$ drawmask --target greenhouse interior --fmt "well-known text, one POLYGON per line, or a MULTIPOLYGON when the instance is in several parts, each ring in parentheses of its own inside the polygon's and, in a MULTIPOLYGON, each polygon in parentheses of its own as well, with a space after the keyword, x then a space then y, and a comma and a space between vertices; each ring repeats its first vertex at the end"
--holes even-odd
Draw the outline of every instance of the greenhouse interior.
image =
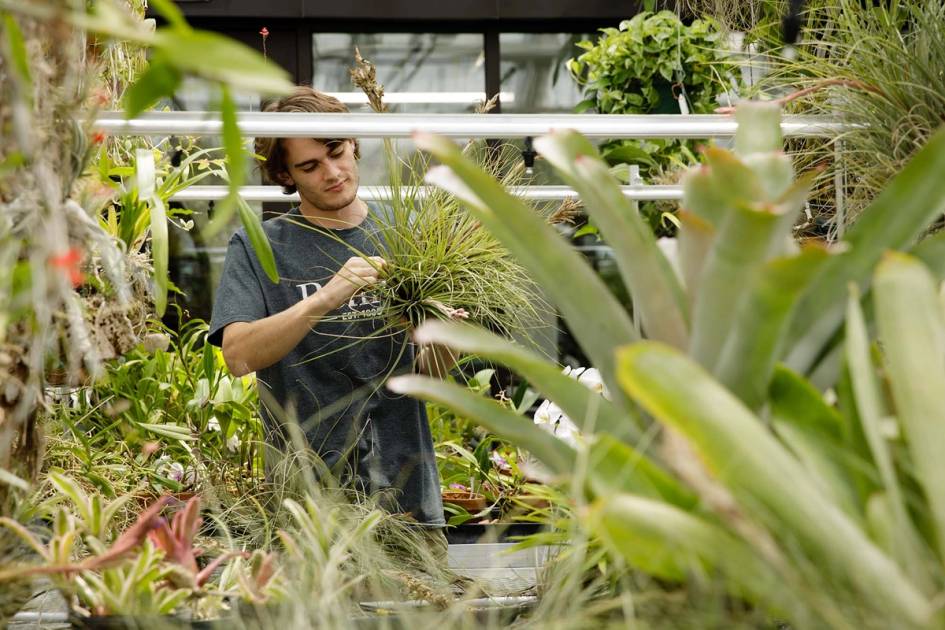
POLYGON ((926 0, 589 0, 330 3, 300 0, 0 0, 0 626, 11 628, 561 628, 945 629, 945 4, 926 0))

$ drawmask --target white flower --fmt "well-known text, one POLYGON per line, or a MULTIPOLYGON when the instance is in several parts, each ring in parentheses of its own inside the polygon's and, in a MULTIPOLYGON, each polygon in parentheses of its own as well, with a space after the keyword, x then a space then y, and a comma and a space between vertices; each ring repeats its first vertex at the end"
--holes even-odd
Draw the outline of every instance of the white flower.
MULTIPOLYGON (((550 400, 544 400, 535 412, 533 419, 534 423, 542 429, 564 441, 572 446, 576 446, 582 438, 580 430, 560 408, 550 400)), ((574 367, 566 366, 563 370, 564 374, 576 379, 591 390, 609 399, 609 395, 604 385, 599 371, 595 368, 574 367)))
POLYGON ((220 431, 221 427, 219 422, 216 416, 211 416, 207 423, 207 429, 210 431, 220 431))
POLYGON ((162 455, 156 462, 156 472, 163 477, 179 482, 183 479, 185 470, 183 465, 179 462, 171 461, 169 455, 162 455))
POLYGON ((574 424, 560 409, 560 408, 549 400, 545 400, 535 412, 533 420, 536 425, 543 430, 559 438, 572 446, 576 446, 580 433, 578 429, 574 424))
POLYGON ((609 395, 604 385, 599 371, 595 368, 578 368, 572 375, 577 374, 578 381, 597 393, 602 395, 609 400, 609 395))
POLYGON ((240 438, 235 434, 226 440, 226 446, 229 451, 234 452, 239 449, 240 443, 240 438))

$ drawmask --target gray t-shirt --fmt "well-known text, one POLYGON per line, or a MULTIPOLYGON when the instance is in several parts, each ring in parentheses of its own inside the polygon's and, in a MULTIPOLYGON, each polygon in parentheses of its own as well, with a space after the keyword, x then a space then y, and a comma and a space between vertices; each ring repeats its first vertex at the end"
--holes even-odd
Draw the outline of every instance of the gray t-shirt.
MULTIPOLYGON (((280 418, 291 415, 298 419, 313 449, 340 478, 353 480, 371 494, 382 490, 389 501, 388 510, 410 512, 421 524, 444 525, 438 473, 424 404, 411 398, 392 394, 383 384, 389 375, 410 372, 415 353, 404 332, 383 330, 382 302, 364 292, 355 295, 348 303, 320 320, 295 348, 273 366, 257 371, 267 440, 281 443, 280 418), (285 416, 265 405, 267 392, 285 412, 285 416)), ((367 234, 377 234, 377 224, 371 214, 356 228, 333 230, 320 229, 306 220, 297 209, 262 223, 272 246, 280 281, 274 285, 265 274, 242 228, 230 240, 210 324, 209 341, 220 347, 224 328, 232 322, 252 322, 285 310, 323 287, 355 251, 377 255, 375 243, 367 234)))

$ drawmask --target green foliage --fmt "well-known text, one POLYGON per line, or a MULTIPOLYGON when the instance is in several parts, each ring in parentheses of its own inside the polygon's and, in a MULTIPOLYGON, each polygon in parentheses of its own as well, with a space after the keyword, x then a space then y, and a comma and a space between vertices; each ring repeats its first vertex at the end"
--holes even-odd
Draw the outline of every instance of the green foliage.
POLYGON ((640 114, 666 112, 666 106, 675 107, 675 94, 667 93, 664 88, 680 83, 694 113, 710 111, 715 106, 717 94, 728 89, 727 83, 732 71, 722 51, 720 29, 710 20, 696 20, 686 27, 670 10, 657 13, 642 12, 620 23, 619 28, 605 28, 596 42, 585 41, 576 44, 586 51, 568 63, 570 73, 585 89, 589 104, 602 113, 640 114))
MULTIPOLYGON (((717 97, 736 87, 736 66, 723 50, 723 32, 711 18, 694 20, 690 25, 684 25, 672 11, 653 13, 644 11, 620 23, 619 28, 604 28, 596 42, 584 41, 576 44, 586 51, 567 63, 572 78, 585 89, 585 99, 578 107, 578 112, 592 107, 604 114, 679 113, 678 97, 684 97, 690 113, 711 113, 717 105, 717 97)), ((694 142, 669 139, 622 140, 605 143, 600 150, 608 164, 628 163, 638 165, 643 180, 669 184, 673 173, 695 164, 694 142)), ((663 213, 672 209, 665 204, 649 202, 642 205, 642 213, 656 234, 674 234, 673 224, 663 221, 663 213)))
MULTIPOLYGON (((930 273, 912 260, 892 254, 870 275, 882 247, 907 247, 943 210, 945 187, 940 177, 945 131, 932 138, 863 217, 863 227, 850 234, 848 249, 799 248, 790 236, 813 177, 794 178, 791 160, 782 153, 778 109, 757 103, 739 107, 736 153, 710 148, 704 165, 686 175, 677 277, 653 247, 653 235, 638 231, 635 217, 612 226, 616 185, 583 142, 564 132, 535 141, 538 151, 595 202, 587 207, 605 218, 599 224, 625 259, 622 275, 646 265, 654 281, 644 288, 624 277, 635 303, 661 304, 650 316, 688 321, 684 337, 644 319, 643 336, 665 342, 632 343, 618 352, 617 366, 599 347, 621 343, 606 327, 615 325, 592 286, 568 293, 545 287, 608 383, 628 426, 642 415, 667 428, 655 449, 646 440, 621 443, 601 424, 595 432, 596 408, 589 404, 583 412, 586 447, 550 443, 519 419, 450 385, 418 377, 399 377, 390 384, 397 391, 444 403, 529 450, 570 483, 577 499, 596 499, 585 522, 620 559, 659 578, 692 583, 701 576, 716 578, 729 597, 750 603, 802 627, 866 623, 923 627, 933 624, 933 595, 942 588, 945 572, 939 557, 941 478, 931 461, 941 448, 935 426, 945 370, 940 359, 943 312, 930 273), (880 348, 879 366, 864 350, 864 324, 848 329, 849 376, 839 369, 838 322, 833 313, 847 304, 842 288, 847 282, 874 289, 880 348), (821 387, 837 388, 843 405, 834 410, 812 383, 776 364, 799 349, 818 359, 807 365, 821 387), (668 299, 676 282, 683 284, 685 300, 668 299), (791 335, 802 320, 800 344, 791 335), (771 428, 762 420, 760 412, 770 413, 771 428), (818 311, 804 302, 814 296, 818 311)), ((515 243, 527 212, 446 143, 424 136, 420 142, 453 172, 432 178, 456 194, 545 283, 565 284, 568 280, 546 274, 566 249, 564 242, 526 251, 515 243)), ((418 338, 472 351, 472 337, 457 323, 420 327, 418 338)), ((549 381, 534 384, 562 407, 570 392, 549 381)), ((488 357, 503 341, 490 338, 482 343, 488 357)), ((937 248, 929 246, 922 255, 937 261, 937 248)))
POLYGON ((49 458, 52 465, 79 466, 87 478, 112 496, 144 480, 154 491, 196 489, 220 483, 234 491, 253 482, 258 470, 258 442, 262 440, 261 423, 256 410, 256 391, 249 377, 230 377, 219 350, 206 342, 206 323, 192 319, 178 335, 174 335, 168 350, 139 347, 108 365, 106 376, 78 400, 78 405, 58 408, 56 422, 68 428, 67 438, 54 441, 49 458), (130 469, 136 472, 127 479, 121 472, 130 469))
MULTIPOLYGON (((489 517, 492 508, 498 508, 501 519, 508 512, 515 509, 514 500, 522 492, 527 480, 518 466, 522 455, 513 445, 483 430, 472 421, 453 412, 448 406, 428 403, 426 408, 432 434, 442 492, 466 492, 483 496, 489 506, 484 514, 471 514, 463 508, 444 500, 444 507, 451 515, 448 525, 457 525, 477 516, 489 517)), ((470 391, 484 397, 489 395, 493 369, 484 369, 476 373, 465 385, 470 391)), ((500 404, 520 414, 525 413, 538 395, 529 389, 518 402, 502 399, 500 404)))
POLYGON ((791 55, 782 55, 780 41, 780 12, 767 10, 750 36, 758 40, 760 48, 769 52, 768 72, 754 88, 758 93, 775 96, 811 88, 789 106, 792 113, 837 117, 850 125, 827 140, 798 140, 790 143, 800 164, 823 166, 811 204, 821 233, 832 237, 842 235, 920 148, 932 138, 945 116, 945 32, 939 27, 945 18, 943 3, 907 0, 865 4, 852 0, 808 2, 803 15, 804 29, 791 55))
POLYGON ((75 589, 81 601, 96 615, 108 615, 117 614, 133 616, 154 615, 169 615, 191 595, 190 589, 169 587, 167 579, 173 574, 173 566, 162 563, 163 555, 151 542, 146 542, 135 559, 99 572, 86 571, 74 578, 75 589))

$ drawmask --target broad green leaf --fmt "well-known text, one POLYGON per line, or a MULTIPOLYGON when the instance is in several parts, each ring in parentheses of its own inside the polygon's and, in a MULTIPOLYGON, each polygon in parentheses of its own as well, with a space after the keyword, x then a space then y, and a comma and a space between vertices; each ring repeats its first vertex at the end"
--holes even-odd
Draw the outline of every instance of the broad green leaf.
POLYGON ((23 34, 15 18, 9 14, 4 14, 3 19, 4 27, 3 31, 7 49, 23 91, 22 95, 28 102, 32 102, 32 81, 28 54, 26 48, 23 34))
POLYGON ((158 435, 172 439, 184 441, 195 441, 197 438, 193 436, 188 428, 174 424, 137 423, 137 426, 158 435))
POLYGON ((149 6, 158 12, 168 23, 172 28, 184 31, 191 31, 191 28, 179 8, 170 0, 149 0, 149 6))
POLYGON ((698 294, 700 281, 706 258, 711 250, 715 237, 716 230, 710 222, 689 211, 680 209, 677 214, 679 225, 677 240, 677 248, 679 260, 679 265, 690 309, 693 297, 698 294))
POLYGON ((942 421, 945 416, 945 325, 935 283, 931 274, 918 260, 903 254, 888 253, 878 267, 874 277, 874 299, 879 337, 885 355, 896 414, 905 432, 917 478, 927 498, 935 526, 939 557, 945 559, 945 470, 942 466, 942 456, 945 451, 945 433, 942 429, 942 421))
POLYGON ((451 170, 442 167, 430 169, 427 176, 428 181, 452 193, 465 204, 479 221, 526 267, 557 307, 565 320, 571 323, 574 334, 594 367, 598 368, 620 407, 629 408, 616 384, 613 351, 615 346, 631 342, 638 337, 633 324, 624 309, 583 258, 550 226, 522 201, 512 196, 493 178, 462 155, 460 149, 450 140, 428 134, 415 134, 414 138, 418 147, 431 153, 451 170))
POLYGON ((857 587, 861 594, 915 625, 927 623, 932 613, 930 602, 903 574, 900 568, 886 555, 827 497, 797 460, 770 434, 762 422, 735 397, 712 379, 703 368, 678 352, 655 342, 640 342, 618 352, 619 378, 629 395, 658 420, 677 430, 689 440, 710 472, 731 490, 744 510, 787 539, 795 539, 814 557, 823 558, 823 569, 857 587))
POLYGON ((778 231, 781 215, 776 207, 768 205, 750 205, 739 203, 727 215, 706 261, 693 307, 690 355, 713 372, 716 367, 730 334, 735 329, 737 315, 762 269, 774 243, 780 235, 778 231))
POLYGON ((915 582, 928 589, 933 588, 933 580, 926 570, 923 545, 908 513, 907 505, 897 476, 889 446, 882 433, 881 424, 887 413, 871 357, 867 328, 856 286, 851 283, 845 328, 846 334, 845 346, 846 362, 861 428, 867 442, 884 490, 881 494, 881 504, 874 505, 874 497, 870 497, 867 506, 879 510, 891 526, 886 533, 888 549, 915 582))
POLYGON ((145 72, 124 92, 122 99, 126 118, 132 118, 151 107, 162 98, 171 97, 175 94, 183 79, 183 75, 160 55, 153 55, 145 72))
POLYGON ((213 346, 208 342, 204 342, 202 353, 202 366, 205 378, 207 379, 208 383, 214 383, 216 378, 216 367, 215 358, 213 352, 213 346))
POLYGON ((805 248, 798 256, 774 259, 765 263, 736 317, 736 321, 722 351, 715 373, 719 381, 739 397, 750 408, 757 409, 765 402, 770 381, 776 363, 782 354, 784 341, 788 331, 791 315, 800 297, 830 255, 827 249, 816 245, 805 248))
POLYGON ((404 394, 445 405, 462 415, 474 420, 500 437, 527 450, 545 464, 556 475, 569 475, 574 472, 575 453, 572 448, 559 439, 535 426, 531 419, 519 415, 501 406, 494 401, 475 394, 458 385, 419 375, 407 375, 390 378, 387 385, 394 393, 404 394))
POLYGON ((807 381, 783 365, 777 365, 772 376, 767 399, 771 421, 781 421, 803 427, 817 434, 819 440, 842 446, 844 442, 845 434, 844 417, 835 409, 825 402, 822 394, 807 381))
POLYGON ((794 418, 780 417, 772 420, 771 424, 776 434, 802 464, 821 490, 841 509, 853 520, 862 525, 863 515, 858 500, 857 489, 853 484, 843 464, 843 458, 838 456, 837 446, 829 441, 823 440, 823 436, 803 422, 799 422, 794 418))
POLYGON ((585 208, 600 230, 611 247, 623 281, 641 318, 647 336, 682 349, 688 345, 688 306, 683 290, 669 263, 657 245, 651 228, 640 215, 635 203, 627 199, 590 142, 574 131, 562 131, 535 140, 535 147, 551 164, 563 179, 579 193, 585 208))
POLYGON ((940 281, 945 280, 945 230, 939 230, 934 234, 923 238, 909 253, 920 260, 933 274, 940 281))
POLYGON ((220 87, 220 112, 222 127, 223 146, 225 154, 226 177, 228 184, 228 195, 215 206, 213 218, 203 231, 208 238, 216 234, 224 227, 228 225, 234 212, 238 209, 240 199, 239 190, 245 180, 245 163, 246 157, 243 145, 243 139, 238 125, 236 105, 226 85, 220 87))
POLYGON ((220 34, 204 31, 160 29, 155 37, 155 50, 177 69, 223 83, 231 87, 257 93, 278 94, 290 92, 293 86, 286 71, 247 46, 220 34))
POLYGON ((842 324, 846 303, 844 298, 849 281, 856 282, 864 292, 872 272, 884 251, 909 247, 945 210, 945 153, 945 127, 934 134, 923 148, 919 150, 901 172, 888 183, 883 191, 862 213, 847 233, 843 241, 849 247, 846 252, 829 261, 800 304, 793 322, 789 345, 792 350, 786 362, 796 371, 806 373, 813 369, 825 346, 842 324))
POLYGON ((733 201, 731 197, 731 188, 718 186, 709 167, 704 165, 689 170, 683 175, 681 182, 683 189, 683 199, 680 206, 681 210, 690 213, 716 230, 721 226, 723 220, 731 208, 733 201))
POLYGON ((248 237, 251 245, 262 267, 270 281, 274 283, 279 283, 279 275, 271 245, 263 229, 260 217, 251 209, 242 197, 237 197, 237 208, 240 219, 248 237))
POLYGON ((75 510, 81 517, 84 521, 89 522, 91 518, 89 507, 89 497, 74 480, 56 471, 49 471, 48 478, 51 482, 61 494, 69 498, 73 504, 75 510))
POLYGON ((732 588, 731 594, 766 606, 782 613, 791 609, 792 589, 785 587, 784 578, 753 549, 745 542, 734 536, 722 527, 696 515, 664 502, 626 494, 617 494, 597 501, 588 516, 592 530, 598 533, 609 547, 625 558, 630 564, 660 578, 680 581, 694 574, 698 575, 717 570, 727 577, 732 588))
POLYGON ((661 500, 685 509, 694 509, 700 500, 685 486, 640 451, 608 435, 599 434, 594 437, 589 449, 588 462, 591 472, 589 482, 594 494, 599 497, 609 497, 615 492, 628 492, 661 500))
MULTIPOLYGON (((705 163, 704 169, 710 176, 709 183, 716 190, 709 198, 715 200, 721 199, 729 208, 739 203, 758 203, 766 200, 764 188, 759 180, 758 175, 746 164, 741 157, 732 152, 710 144, 702 150, 705 163)), ((716 220, 710 214, 707 218, 720 227, 726 217, 726 213, 720 214, 715 210, 716 220)))
POLYGON ((586 432, 605 432, 626 441, 639 439, 642 420, 633 413, 620 410, 600 395, 562 372, 560 368, 517 344, 480 328, 456 322, 429 320, 416 329, 414 340, 420 344, 437 343, 505 365, 519 373, 533 386, 558 405, 566 415, 586 432), (590 409, 595 412, 589 417, 590 409))

